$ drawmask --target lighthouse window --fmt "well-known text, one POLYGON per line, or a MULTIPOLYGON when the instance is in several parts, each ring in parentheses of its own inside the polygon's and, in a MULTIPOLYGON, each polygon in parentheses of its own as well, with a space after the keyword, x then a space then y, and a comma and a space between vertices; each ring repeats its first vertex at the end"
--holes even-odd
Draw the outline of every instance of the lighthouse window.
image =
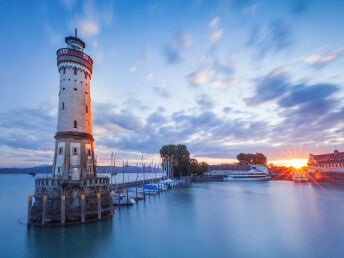
POLYGON ((88 113, 88 106, 86 106, 86 113, 88 113))
POLYGON ((61 109, 64 110, 64 102, 62 102, 62 106, 61 109))
POLYGON ((89 148, 87 154, 89 156, 91 156, 91 150, 89 148))
POLYGON ((59 154, 61 154, 62 156, 63 152, 63 148, 61 146, 59 149, 59 154))
POLYGON ((62 90, 65 90, 65 87, 63 87, 62 90))
POLYGON ((74 68, 74 75, 77 75, 77 68, 74 68))
POLYGON ((66 68, 64 66, 63 70, 63 74, 65 74, 66 68))
POLYGON ((61 167, 58 167, 58 173, 62 172, 61 171, 61 167))
POLYGON ((86 95, 88 95, 88 92, 85 92, 86 95))
POLYGON ((77 155, 77 148, 73 148, 73 155, 77 155))
POLYGON ((74 88, 74 91, 77 91, 77 88, 74 88))
POLYGON ((78 121, 74 120, 74 128, 77 128, 77 122, 78 121))
POLYGON ((87 73, 85 73, 85 79, 87 79, 87 73))

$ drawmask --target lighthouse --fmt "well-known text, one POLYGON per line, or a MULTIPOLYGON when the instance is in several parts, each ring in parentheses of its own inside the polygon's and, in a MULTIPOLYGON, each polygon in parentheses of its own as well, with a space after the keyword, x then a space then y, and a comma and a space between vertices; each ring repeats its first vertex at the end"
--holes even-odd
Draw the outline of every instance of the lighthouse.
POLYGON ((55 151, 53 165, 52 177, 56 179, 68 179, 77 180, 96 177, 96 168, 93 143, 94 139, 92 135, 91 103, 90 92, 90 83, 92 74, 93 62, 90 56, 84 53, 85 44, 81 39, 77 37, 77 31, 75 28, 75 35, 65 37, 66 47, 57 50, 57 63, 59 75, 59 92, 57 132, 55 136, 55 151))
POLYGON ((58 116, 57 131, 55 137, 55 151, 51 178, 35 178, 35 185, 34 202, 32 206, 32 195, 28 200, 28 225, 62 225, 84 223, 113 216, 113 208, 112 191, 109 178, 103 177, 97 177, 93 143, 91 112, 90 83, 92 72, 93 62, 89 55, 84 53, 85 43, 77 37, 77 30, 74 36, 65 37, 66 47, 57 50, 57 61, 58 71, 60 75, 59 86, 58 116))

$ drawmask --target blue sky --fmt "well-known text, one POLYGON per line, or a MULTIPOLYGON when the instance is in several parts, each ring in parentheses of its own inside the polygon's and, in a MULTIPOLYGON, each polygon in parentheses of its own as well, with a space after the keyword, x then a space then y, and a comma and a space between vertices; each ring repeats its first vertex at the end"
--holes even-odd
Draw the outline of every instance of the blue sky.
POLYGON ((65 46, 64 37, 73 34, 76 26, 79 35, 86 43, 85 51, 95 60, 91 85, 93 128, 98 163, 108 163, 113 150, 118 161, 127 160, 135 163, 144 152, 145 160, 158 162, 160 146, 170 143, 185 143, 194 157, 212 163, 230 161, 240 152, 264 152, 271 162, 282 162, 286 159, 307 158, 310 153, 321 153, 344 149, 344 110, 343 65, 344 37, 342 32, 344 3, 340 1, 324 1, 292 0, 280 1, 228 0, 208 1, 204 0, 184 1, 80 1, 8 1, 0 0, 1 38, 0 80, 2 92, 0 99, 0 166, 26 166, 52 162, 57 118, 58 85, 59 81, 56 63, 56 50, 65 46))

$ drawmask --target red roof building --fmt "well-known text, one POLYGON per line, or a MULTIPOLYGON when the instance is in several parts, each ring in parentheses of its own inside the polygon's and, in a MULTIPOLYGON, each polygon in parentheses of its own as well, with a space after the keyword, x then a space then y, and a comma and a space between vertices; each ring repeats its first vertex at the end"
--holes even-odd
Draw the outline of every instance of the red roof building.
POLYGON ((307 165, 308 167, 308 171, 311 172, 315 173, 317 172, 321 173, 342 172, 344 173, 344 152, 338 152, 336 149, 333 153, 317 155, 310 154, 307 165))

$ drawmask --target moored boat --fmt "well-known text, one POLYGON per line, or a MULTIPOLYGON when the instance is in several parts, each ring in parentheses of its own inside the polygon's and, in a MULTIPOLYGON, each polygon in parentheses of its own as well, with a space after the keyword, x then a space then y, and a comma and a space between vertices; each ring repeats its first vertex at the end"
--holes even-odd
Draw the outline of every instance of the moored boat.
POLYGON ((135 204, 135 200, 134 199, 129 197, 129 195, 127 199, 127 196, 123 194, 117 194, 113 196, 113 205, 120 206, 130 206, 135 204))
POLYGON ((268 175, 268 171, 266 166, 258 165, 254 166, 251 166, 251 169, 247 171, 234 171, 227 176, 222 180, 226 181, 264 181, 269 180, 272 178, 268 175))

